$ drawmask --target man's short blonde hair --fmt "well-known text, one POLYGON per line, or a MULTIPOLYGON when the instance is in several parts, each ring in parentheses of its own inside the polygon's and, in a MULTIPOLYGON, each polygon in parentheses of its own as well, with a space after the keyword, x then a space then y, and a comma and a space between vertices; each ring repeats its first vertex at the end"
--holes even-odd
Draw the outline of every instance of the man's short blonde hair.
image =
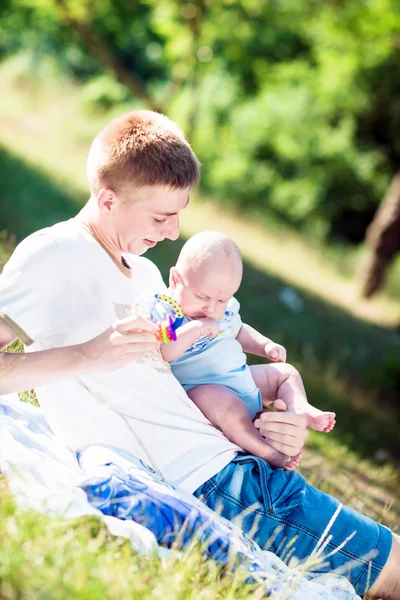
POLYGON ((97 194, 101 188, 110 188, 116 193, 124 193, 132 187, 139 188, 145 186, 163 185, 176 189, 184 189, 197 183, 199 178, 199 163, 183 133, 176 124, 162 114, 144 110, 131 112, 113 120, 101 130, 92 143, 87 162, 87 172, 91 193, 97 194))

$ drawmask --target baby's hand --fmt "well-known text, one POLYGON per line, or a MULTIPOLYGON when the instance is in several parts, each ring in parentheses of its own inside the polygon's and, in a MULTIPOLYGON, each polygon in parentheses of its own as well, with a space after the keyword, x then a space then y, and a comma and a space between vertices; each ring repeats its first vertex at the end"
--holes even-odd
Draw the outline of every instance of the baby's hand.
POLYGON ((271 341, 266 344, 264 350, 265 354, 268 359, 274 362, 286 362, 286 349, 282 346, 271 341))
POLYGON ((212 338, 216 337, 219 333, 220 331, 218 323, 215 319, 208 317, 206 317, 199 319, 199 323, 200 321, 202 325, 201 332, 201 336, 208 336, 208 337, 212 338))

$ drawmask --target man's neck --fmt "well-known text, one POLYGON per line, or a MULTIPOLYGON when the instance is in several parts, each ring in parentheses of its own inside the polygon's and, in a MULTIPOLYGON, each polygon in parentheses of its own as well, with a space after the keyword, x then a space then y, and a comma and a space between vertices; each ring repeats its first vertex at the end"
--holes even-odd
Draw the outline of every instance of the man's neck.
POLYGON ((122 257, 122 252, 118 244, 114 242, 111 235, 96 217, 88 204, 78 213, 75 218, 80 221, 111 256, 118 262, 124 264, 122 257))

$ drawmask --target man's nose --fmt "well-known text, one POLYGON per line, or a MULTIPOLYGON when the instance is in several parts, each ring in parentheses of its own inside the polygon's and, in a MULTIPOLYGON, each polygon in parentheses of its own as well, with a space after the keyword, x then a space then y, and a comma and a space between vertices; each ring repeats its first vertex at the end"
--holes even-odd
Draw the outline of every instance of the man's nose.
POLYGON ((167 220, 166 227, 165 236, 173 241, 177 240, 179 236, 179 219, 178 215, 171 215, 167 220))

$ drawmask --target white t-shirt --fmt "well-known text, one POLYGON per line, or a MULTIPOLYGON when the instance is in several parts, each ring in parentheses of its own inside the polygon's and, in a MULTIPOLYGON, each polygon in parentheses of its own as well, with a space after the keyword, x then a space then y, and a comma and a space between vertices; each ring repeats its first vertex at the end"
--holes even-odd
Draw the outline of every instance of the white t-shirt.
MULTIPOLYGON (((36 391, 40 404, 53 431, 67 446, 77 449, 93 443, 111 445, 128 451, 161 473, 164 477, 191 493, 231 461, 239 449, 211 424, 191 401, 171 372, 170 366, 163 361, 160 353, 156 352, 113 371, 82 375, 38 387, 36 391)), ((34 233, 19 244, 0 277, 0 319, 24 341, 27 352, 79 344, 95 337, 119 319, 129 315, 135 300, 140 294, 163 292, 165 287, 158 269, 147 259, 131 255, 123 256, 130 269, 117 264, 79 221, 72 219, 34 233)))

